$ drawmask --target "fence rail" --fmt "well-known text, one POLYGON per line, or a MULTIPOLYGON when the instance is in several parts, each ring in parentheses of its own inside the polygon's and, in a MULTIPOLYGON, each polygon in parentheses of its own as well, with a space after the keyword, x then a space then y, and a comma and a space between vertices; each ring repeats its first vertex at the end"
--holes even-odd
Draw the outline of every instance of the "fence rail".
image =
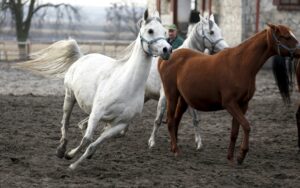
MULTIPOLYGON (((15 61, 26 60, 26 59, 30 54, 45 48, 54 42, 36 41, 19 42, 13 41, 1 41, 0 44, 0 61, 15 61), (25 47, 24 51, 19 51, 18 46, 19 45, 24 45, 25 47)), ((100 41, 77 41, 78 44, 81 50, 84 54, 93 53, 99 53, 112 57, 116 57, 118 53, 124 49, 129 45, 131 41, 117 41, 104 40, 100 41)))

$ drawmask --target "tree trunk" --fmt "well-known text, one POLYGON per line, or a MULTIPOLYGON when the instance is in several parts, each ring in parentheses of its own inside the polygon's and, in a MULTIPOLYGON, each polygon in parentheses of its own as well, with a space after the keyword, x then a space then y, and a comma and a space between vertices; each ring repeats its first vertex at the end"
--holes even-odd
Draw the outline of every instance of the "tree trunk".
POLYGON ((29 53, 28 55, 27 53, 28 51, 26 47, 25 40, 24 42, 22 41, 18 41, 19 58, 21 60, 27 60, 28 58, 29 53))
POLYGON ((19 58, 21 60, 27 60, 28 58, 29 52, 27 42, 27 34, 23 31, 20 35, 18 34, 17 38, 18 42, 19 58))

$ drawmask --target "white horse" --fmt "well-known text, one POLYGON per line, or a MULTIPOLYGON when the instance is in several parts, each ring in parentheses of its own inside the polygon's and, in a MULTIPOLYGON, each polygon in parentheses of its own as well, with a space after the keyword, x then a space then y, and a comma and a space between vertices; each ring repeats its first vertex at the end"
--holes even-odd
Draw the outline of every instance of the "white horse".
MULTIPOLYGON (((225 48, 229 47, 225 40, 223 39, 220 28, 218 26, 215 22, 213 14, 209 18, 205 18, 200 15, 200 20, 193 28, 191 32, 180 48, 188 48, 203 52, 208 49, 210 54, 216 53, 225 48)), ((157 111, 152 133, 148 141, 148 144, 151 149, 155 144, 155 136, 160 125, 161 125, 163 117, 166 107, 165 97, 163 87, 161 87, 161 82, 159 74, 157 68, 158 58, 154 58, 151 68, 149 76, 147 80, 145 91, 145 99, 146 101, 150 99, 158 100, 157 111)), ((189 108, 189 113, 193 118, 193 124, 195 131, 195 140, 197 149, 201 148, 202 144, 199 127, 198 125, 199 121, 197 116, 197 112, 191 108, 189 108)))
POLYGON ((20 66, 45 75, 63 76, 65 87, 65 98, 64 102, 60 145, 57 150, 57 156, 62 158, 64 156, 68 159, 72 158, 83 148, 88 146, 84 154, 75 162, 68 167, 75 169, 84 159, 92 156, 100 143, 126 130, 131 119, 142 111, 144 102, 145 88, 146 81, 149 74, 152 60, 152 56, 160 56, 164 59, 168 59, 172 50, 171 46, 166 42, 166 29, 162 26, 157 10, 150 16, 148 16, 148 10, 146 10, 141 25, 140 32, 136 40, 129 46, 130 53, 119 61, 100 54, 91 54, 82 56, 75 41, 61 41, 38 53, 37 59, 21 64, 20 66), (79 146, 66 153, 67 137, 67 130, 72 109, 76 101, 81 109, 89 115, 87 128, 79 146), (107 129, 92 143, 92 137, 97 124, 101 121, 110 124, 110 128, 107 129))

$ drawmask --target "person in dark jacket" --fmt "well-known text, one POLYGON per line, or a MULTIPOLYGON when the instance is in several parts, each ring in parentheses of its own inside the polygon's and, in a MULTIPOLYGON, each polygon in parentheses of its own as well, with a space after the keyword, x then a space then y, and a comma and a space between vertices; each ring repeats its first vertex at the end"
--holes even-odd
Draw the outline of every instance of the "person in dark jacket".
POLYGON ((181 46, 184 40, 177 34, 177 28, 175 24, 171 24, 173 25, 170 25, 166 28, 168 28, 168 33, 169 37, 167 39, 168 43, 172 45, 172 48, 173 50, 179 48, 177 47, 181 46))

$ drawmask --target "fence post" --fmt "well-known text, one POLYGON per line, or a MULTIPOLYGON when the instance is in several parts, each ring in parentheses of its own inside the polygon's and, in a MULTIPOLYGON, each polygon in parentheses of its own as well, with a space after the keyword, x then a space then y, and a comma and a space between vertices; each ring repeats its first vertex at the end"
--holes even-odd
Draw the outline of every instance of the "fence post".
POLYGON ((28 39, 27 38, 26 45, 26 59, 29 59, 29 57, 31 50, 31 41, 28 39))
POLYGON ((105 53, 106 50, 104 41, 101 42, 102 48, 102 53, 105 54, 106 52, 105 53))

